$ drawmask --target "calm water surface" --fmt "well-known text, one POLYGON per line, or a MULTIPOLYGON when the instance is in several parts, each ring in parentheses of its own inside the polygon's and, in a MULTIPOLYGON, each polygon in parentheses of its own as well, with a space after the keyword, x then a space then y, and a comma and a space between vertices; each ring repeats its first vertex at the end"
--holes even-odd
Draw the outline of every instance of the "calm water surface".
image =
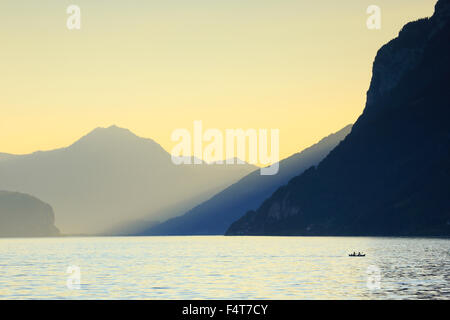
POLYGON ((218 237, 140 237, 21 239, 0 239, 0 299, 216 299, 450 299, 450 239, 319 237, 218 237), (79 267, 81 272, 81 285, 79 290, 70 290, 67 286, 67 268, 74 265, 79 267), (348 257, 348 252, 359 251, 368 254, 363 258, 348 257))

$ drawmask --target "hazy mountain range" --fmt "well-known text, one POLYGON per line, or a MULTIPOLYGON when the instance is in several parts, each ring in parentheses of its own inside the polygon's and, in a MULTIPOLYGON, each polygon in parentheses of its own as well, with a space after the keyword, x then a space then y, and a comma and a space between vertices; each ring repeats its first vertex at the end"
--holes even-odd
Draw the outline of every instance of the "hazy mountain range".
POLYGON ((128 130, 116 127, 98 128, 66 148, 23 155, 0 154, 0 190, 9 190, 0 192, 0 236, 52 236, 61 233, 82 234, 201 235, 221 234, 238 235, 334 235, 450 236, 450 0, 439 0, 433 17, 407 24, 396 38, 380 49, 373 64, 373 73, 364 111, 355 124, 325 138, 315 145, 280 162, 279 174, 272 176, 261 176, 257 167, 250 165, 173 165, 170 154, 152 140, 138 137, 128 130))
POLYGON ((295 154, 288 158, 280 161, 278 174, 274 175, 260 175, 259 170, 251 173, 226 189, 179 217, 173 218, 163 223, 152 226, 140 234, 145 235, 223 235, 230 225, 248 211, 256 208, 279 187, 285 184, 292 178, 312 166, 316 165, 341 141, 350 133, 352 125, 348 125, 340 131, 322 139, 321 141, 299 153, 295 154))
POLYGON ((13 156, 14 158, 14 155, 5 153, 0 153, 0 161, 12 158, 13 156))
POLYGON ((56 214, 56 224, 63 233, 100 233, 106 230, 117 230, 131 228, 142 220, 151 221, 163 220, 183 213, 258 168, 250 164, 228 165, 173 165, 170 154, 152 140, 138 137, 128 130, 113 126, 108 128, 97 128, 67 148, 16 156, 4 154, 0 154, 0 190, 18 191, 32 195, 52 205, 56 214))
POLYGON ((450 0, 437 1, 433 17, 406 24, 397 37, 380 49, 373 65, 373 74, 365 110, 353 127, 352 132, 317 167, 313 167, 280 188, 255 211, 250 211, 230 227, 227 234, 232 235, 343 235, 450 236, 450 0))

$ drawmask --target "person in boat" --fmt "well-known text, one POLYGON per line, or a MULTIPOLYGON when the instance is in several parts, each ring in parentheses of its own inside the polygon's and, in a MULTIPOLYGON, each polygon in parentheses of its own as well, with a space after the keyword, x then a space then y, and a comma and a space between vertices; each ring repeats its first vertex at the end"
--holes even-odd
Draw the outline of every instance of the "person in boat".
POLYGON ((358 252, 358 256, 361 256, 361 254, 362 253, 358 252))

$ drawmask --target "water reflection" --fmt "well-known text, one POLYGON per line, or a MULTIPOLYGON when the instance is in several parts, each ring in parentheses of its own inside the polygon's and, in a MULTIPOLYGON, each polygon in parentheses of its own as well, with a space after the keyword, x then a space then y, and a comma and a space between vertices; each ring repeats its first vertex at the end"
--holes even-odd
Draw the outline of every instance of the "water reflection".
POLYGON ((49 239, 0 239, 0 299, 22 299, 26 298, 43 299, 448 299, 450 295, 450 253, 450 239, 373 238, 295 237, 290 238, 274 237, 130 237, 126 238, 71 238, 49 239), (69 290, 66 285, 68 275, 66 271, 68 266, 79 266, 81 271, 81 290, 69 290), (372 287, 374 271, 379 269, 379 286, 372 287), (347 257, 353 251, 367 253, 366 257, 347 257))

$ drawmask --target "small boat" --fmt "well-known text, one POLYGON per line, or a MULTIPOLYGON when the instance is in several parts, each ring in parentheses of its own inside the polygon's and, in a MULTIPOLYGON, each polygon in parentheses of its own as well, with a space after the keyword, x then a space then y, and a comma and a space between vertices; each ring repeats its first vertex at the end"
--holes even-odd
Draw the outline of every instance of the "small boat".
POLYGON ((365 257, 365 254, 357 253, 359 254, 354 253, 353 254, 349 254, 349 257, 365 257))

